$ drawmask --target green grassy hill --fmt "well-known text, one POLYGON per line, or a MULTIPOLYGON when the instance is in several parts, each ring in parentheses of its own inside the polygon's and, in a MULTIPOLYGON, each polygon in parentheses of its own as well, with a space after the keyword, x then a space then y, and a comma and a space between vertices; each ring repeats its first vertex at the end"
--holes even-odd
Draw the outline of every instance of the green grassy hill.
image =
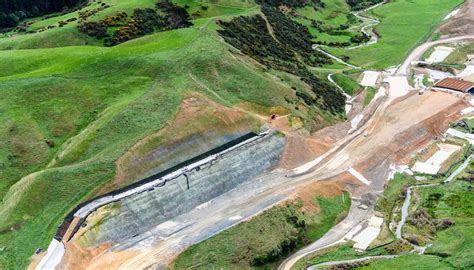
POLYGON ((380 36, 379 42, 371 46, 348 51, 341 48, 328 50, 337 55, 350 57, 349 62, 363 67, 375 69, 384 69, 388 67, 400 64, 413 48, 428 39, 436 27, 449 12, 464 1, 462 0, 398 0, 390 2, 370 11, 369 15, 380 19, 381 23, 374 28, 380 36))
MULTIPOLYGON (((28 32, 52 25, 56 27, 35 33, 9 32, 0 37, 0 106, 0 269, 24 269, 36 248, 46 249, 59 224, 66 213, 81 201, 106 190, 101 188, 116 178, 116 161, 137 142, 171 124, 179 109, 184 96, 195 91, 216 102, 229 107, 247 104, 262 111, 281 108, 304 121, 308 129, 317 129, 341 119, 343 115, 328 112, 315 103, 306 104, 296 93, 303 93, 312 100, 315 95, 309 86, 296 78, 280 71, 268 69, 224 42, 216 31, 220 26, 215 22, 219 19, 228 20, 237 15, 251 15, 261 13, 254 2, 229 0, 211 1, 189 1, 181 0, 174 3, 187 7, 189 14, 200 10, 200 15, 194 17, 192 27, 152 34, 114 47, 103 47, 101 40, 90 37, 78 31, 77 22, 71 22, 60 28, 58 22, 77 16, 77 12, 47 19, 33 19, 28 32)), ((98 21, 119 11, 131 12, 135 8, 153 7, 156 1, 144 0, 103 0, 111 6, 88 19, 98 21)), ((136 175, 131 175, 123 185, 138 180, 136 175)), ((99 2, 93 2, 82 11, 96 8, 99 2)), ((198 123, 208 119, 195 119, 198 123)))
MULTIPOLYGON (((154 32, 113 47, 104 47, 104 38, 94 38, 79 31, 82 16, 89 22, 98 23, 123 11, 133 24, 134 9, 156 9, 156 0, 94 0, 80 10, 27 20, 20 30, 0 34, 0 162, 0 269, 24 269, 29 263, 29 258, 37 248, 45 249, 65 214, 81 201, 106 191, 117 176, 116 162, 139 141, 170 126, 180 129, 179 125, 172 125, 185 97, 195 92, 224 106, 236 108, 246 113, 251 126, 259 121, 254 112, 269 112, 276 108, 302 121, 307 131, 314 131, 343 119, 344 97, 317 71, 322 66, 338 67, 326 57, 311 50, 311 41, 347 39, 353 34, 328 37, 314 27, 305 28, 312 19, 322 21, 330 31, 350 22, 349 7, 339 0, 306 2, 287 0, 289 10, 283 11, 271 1, 231 0, 173 0, 174 4, 185 9, 194 26, 179 29, 160 27, 154 32)), ((380 30, 383 42, 375 46, 366 61, 362 50, 354 50, 350 61, 365 61, 377 66, 398 61, 417 40, 416 35, 423 35, 451 8, 461 0, 449 0, 429 7, 425 0, 399 0, 375 11, 383 19, 380 30), (399 37, 400 29, 412 29, 399 24, 390 32, 394 20, 401 20, 402 8, 412 2, 418 3, 422 14, 434 14, 431 21, 402 40, 402 51, 393 46, 393 35, 399 37)), ((136 181, 142 175, 129 175, 122 185, 136 181)), ((107 27, 107 33, 112 34, 125 25, 107 27)), ((194 123, 214 120, 195 117, 194 123)), ((416 23, 414 14, 410 13, 410 24, 416 23)), ((167 15, 158 10, 160 17, 167 15)), ((174 138, 162 138, 169 142, 174 138)))

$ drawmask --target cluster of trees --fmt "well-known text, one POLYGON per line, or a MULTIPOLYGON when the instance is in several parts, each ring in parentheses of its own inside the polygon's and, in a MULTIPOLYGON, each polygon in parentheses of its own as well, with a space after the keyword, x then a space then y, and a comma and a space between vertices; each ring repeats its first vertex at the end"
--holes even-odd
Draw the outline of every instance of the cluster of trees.
POLYGON ((310 5, 316 8, 319 7, 323 8, 325 7, 325 3, 320 0, 257 0, 256 3, 261 5, 262 6, 268 6, 277 7, 284 6, 292 8, 300 8, 305 6, 310 5))
MULTIPOLYGON (((440 219, 436 219, 431 216, 425 208, 421 208, 416 210, 413 214, 411 214, 408 220, 409 224, 413 225, 419 229, 423 229, 432 234, 438 231, 446 229, 454 225, 454 221, 447 218, 440 219)), ((414 236, 413 238, 407 239, 411 242, 418 245, 420 244, 414 236)), ((439 201, 439 196, 438 199, 439 201)))
POLYGON ((284 62, 296 62, 297 60, 293 51, 287 46, 276 41, 270 34, 267 28, 265 20, 259 15, 255 16, 247 17, 242 16, 237 17, 228 22, 222 21, 218 21, 219 25, 223 28, 217 32, 224 38, 224 40, 228 43, 239 49, 243 53, 255 59, 268 67, 274 67, 278 69, 284 69, 284 62))
POLYGON ((354 10, 361 10, 369 7, 376 4, 383 2, 385 0, 346 0, 346 1, 350 7, 354 10))
POLYGON ((365 43, 371 40, 370 36, 369 36, 364 33, 360 33, 362 34, 359 34, 352 36, 350 40, 351 40, 352 43, 358 43, 356 44, 365 43))
POLYGON ((142 9, 135 9, 132 16, 124 12, 109 16, 102 20, 97 22, 93 22, 85 21, 79 25, 79 30, 88 35, 99 39, 104 38, 104 44, 107 46, 113 46, 145 35, 157 31, 164 31, 181 28, 188 27, 192 25, 190 17, 185 8, 177 6, 170 2, 166 1, 157 3, 157 9, 150 8, 142 9), (109 34, 109 27, 119 27, 111 34, 109 34))
POLYGON ((74 8, 83 4, 87 2, 87 0, 0 0, 0 29, 8 28, 12 28, 18 25, 20 21, 26 18, 32 17, 36 17, 41 16, 45 14, 64 11, 74 8))
POLYGON ((297 92, 296 94, 303 102, 309 106, 317 106, 336 114, 344 112, 345 97, 331 84, 317 77, 307 69, 307 65, 312 66, 318 66, 331 63, 331 60, 326 56, 312 49, 312 36, 306 27, 294 21, 278 9, 272 6, 263 4, 262 11, 265 15, 273 31, 274 38, 270 33, 265 20, 259 15, 248 17, 238 17, 228 22, 218 21, 222 29, 217 32, 223 37, 225 41, 232 45, 251 57, 270 68, 287 72, 298 76, 311 87, 315 97, 302 93, 297 92))
MULTIPOLYGON (((343 36, 341 35, 349 36, 352 34, 347 30, 350 26, 352 24, 358 21, 357 17, 352 14, 348 14, 348 23, 339 25, 337 28, 329 26, 325 26, 322 21, 315 20, 311 19, 311 26, 320 32, 323 32, 335 36, 343 36)), ((316 41, 317 44, 329 46, 334 47, 347 47, 354 43, 358 44, 370 41, 370 37, 362 33, 351 37, 350 42, 336 42, 316 41)))
POLYGON ((100 22, 84 22, 78 26, 80 31, 90 36, 98 38, 103 38, 108 36, 107 31, 107 27, 104 23, 100 22))
POLYGON ((125 25, 120 27, 113 33, 112 37, 105 40, 105 44, 108 46, 112 46, 117 45, 122 43, 145 35, 153 32, 158 29, 162 28, 162 20, 154 9, 146 8, 148 9, 135 9, 132 17, 127 21, 125 25))
POLYGON ((293 234, 289 236, 270 250, 265 253, 261 254, 257 254, 252 258, 251 263, 254 266, 263 266, 270 263, 277 261, 287 255, 294 250, 300 245, 304 244, 304 235, 307 228, 306 222, 303 217, 294 206, 287 205, 285 210, 286 221, 295 229, 293 234))
POLYGON ((351 45, 351 43, 349 42, 341 42, 333 41, 329 42, 325 41, 317 41, 314 43, 321 45, 323 45, 333 47, 347 47, 351 45))
MULTIPOLYGON (((190 15, 184 7, 178 6, 168 1, 161 1, 156 4, 158 9, 166 15, 163 18, 165 29, 163 30, 169 30, 173 29, 184 28, 192 26, 190 15)), ((203 10, 207 9, 207 6, 202 6, 203 10)))

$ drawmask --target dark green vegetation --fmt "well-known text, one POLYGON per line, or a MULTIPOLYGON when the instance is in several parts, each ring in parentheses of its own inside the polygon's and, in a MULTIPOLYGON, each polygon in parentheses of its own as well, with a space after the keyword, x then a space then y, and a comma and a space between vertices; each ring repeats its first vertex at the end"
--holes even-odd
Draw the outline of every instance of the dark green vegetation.
POLYGON ((351 8, 355 10, 361 10, 369 7, 382 2, 385 0, 346 0, 346 1, 351 8))
MULTIPOLYGON (((276 108, 281 108, 303 123, 305 129, 313 131, 342 120, 343 96, 312 68, 331 63, 327 58, 310 50, 315 37, 311 29, 307 31, 290 12, 305 10, 311 14, 315 8, 325 17, 330 2, 308 1, 286 1, 290 13, 276 8, 277 1, 263 4, 263 13, 253 1, 229 0, 200 1, 176 0, 159 7, 156 0, 95 0, 78 10, 51 14, 41 18, 26 19, 20 29, 0 35, 0 190, 0 269, 25 269, 30 257, 37 248, 45 249, 65 214, 77 204, 102 192, 117 178, 116 161, 137 142, 170 126, 179 110, 183 97, 192 92, 198 92, 206 98, 229 107, 245 104, 266 111, 276 108), (118 46, 104 47, 104 40, 115 38, 118 46), (273 50, 269 44, 279 46, 279 50, 273 50), (127 32, 125 27, 134 27, 133 32, 127 32), (222 35, 228 42, 222 41, 222 35)), ((336 29, 342 24, 358 24, 345 5, 343 13, 338 13, 330 23, 336 29)), ((115 187, 130 184, 141 176, 132 173, 115 187)), ((162 141, 172 141, 172 131, 162 141)), ((196 124, 208 119, 193 119, 196 124)), ((392 20, 388 12, 383 20, 392 20)), ((338 10, 333 4, 330 10, 338 10)))
POLYGON ((319 238, 341 219, 347 212, 350 207, 348 192, 342 195, 328 198, 318 197, 314 198, 312 204, 318 205, 321 210, 318 214, 302 210, 303 202, 299 200, 287 203, 283 206, 276 206, 249 220, 224 231, 205 241, 191 247, 177 257, 170 268, 175 269, 183 269, 187 268, 200 269, 239 269, 250 268, 261 269, 271 267, 290 252, 319 238))
MULTIPOLYGON (((351 266, 359 269, 472 269, 474 265, 473 253, 474 247, 474 198, 472 177, 474 172, 474 162, 471 162, 470 166, 452 182, 435 186, 418 187, 413 189, 410 211, 407 221, 403 229, 403 237, 414 244, 424 246, 431 243, 423 255, 413 254, 407 254, 413 248, 403 241, 395 240, 393 233, 379 245, 361 253, 354 250, 351 243, 322 250, 305 258, 295 265, 295 269, 305 269, 307 266, 329 261, 346 260, 370 256, 393 254, 401 254, 399 258, 368 261, 351 266)), ((412 176, 396 174, 394 179, 389 182, 382 196, 377 202, 376 210, 384 214, 384 226, 388 226, 388 222, 398 221, 399 217, 393 220, 396 208, 398 214, 403 203, 407 187, 423 183, 417 183, 412 176)), ((379 237, 383 237, 382 233, 379 237)))
POLYGON ((457 49, 448 56, 443 62, 446 64, 459 67, 462 69, 466 68, 465 67, 465 63, 467 59, 467 55, 471 55, 474 54, 474 42, 469 44, 461 47, 457 49))
MULTIPOLYGON (((400 208, 404 201, 407 187, 415 183, 414 177, 404 174, 396 173, 393 179, 387 184, 383 194, 378 200, 376 205, 375 210, 383 214, 384 221, 382 229, 377 240, 365 251, 361 252, 357 251, 352 248, 353 243, 349 243, 328 248, 312 254, 305 257, 294 266, 294 269, 306 269, 308 266, 331 261, 356 259, 368 256, 403 254, 410 252, 413 248, 403 241, 396 240, 395 235, 389 230, 389 222, 398 222, 398 220, 393 220, 395 213, 400 211, 400 208)), ((350 266, 359 269, 355 266, 367 265, 367 262, 352 265, 350 266)))
POLYGON ((434 269, 439 270, 452 269, 456 269, 451 267, 447 264, 443 262, 441 258, 437 256, 427 255, 422 256, 415 254, 409 254, 397 258, 386 260, 375 260, 367 266, 356 269, 364 270, 373 269, 388 269, 392 270, 399 269, 434 269))
POLYGON ((415 179, 409 175, 398 173, 396 173, 393 179, 387 184, 382 196, 378 200, 375 209, 380 212, 383 213, 385 222, 383 226, 387 226, 388 230, 389 223, 392 222, 393 218, 395 214, 394 210, 401 207, 405 198, 407 188, 415 183, 415 179))
POLYGON ((352 45, 356 45, 366 41, 370 38, 359 31, 362 26, 362 21, 353 14, 352 15, 350 6, 343 0, 323 0, 320 6, 311 6, 299 7, 289 14, 292 19, 308 27, 309 31, 313 36, 313 42, 317 44, 341 47, 346 47, 352 45))
POLYGON ((472 133, 474 133, 474 119, 466 118, 465 118, 453 125, 454 127, 455 128, 463 132, 472 133))
POLYGON ((267 22, 259 15, 248 17, 239 17, 234 19, 229 22, 219 22, 223 29, 218 31, 226 41, 246 54, 270 68, 272 68, 290 73, 300 77, 306 83, 310 85, 315 97, 311 97, 304 93, 298 93, 298 95, 308 106, 317 105, 328 110, 335 114, 341 114, 344 110, 345 98, 340 91, 329 83, 318 78, 307 69, 306 65, 317 66, 326 63, 330 63, 329 59, 321 53, 316 53, 312 50, 311 35, 305 26, 293 21, 286 15, 277 9, 269 5, 262 5, 262 11, 267 19, 272 30, 272 34, 267 26, 267 22))
MULTIPOLYGON (((413 233, 415 240, 420 237, 433 237, 433 245, 427 250, 427 254, 431 254, 441 257, 442 261, 457 269, 463 268, 465 269, 474 267, 474 258, 473 254, 474 246, 474 201, 473 184, 469 181, 457 180, 448 184, 436 187, 428 188, 421 188, 416 191, 421 197, 419 208, 410 215, 409 226, 417 228, 413 233), (420 217, 422 211, 425 215, 420 217)), ((472 171, 474 164, 468 167, 468 171, 472 171)))
POLYGON ((79 26, 80 31, 92 37, 99 38, 104 38, 104 44, 108 46, 114 46, 127 41, 158 31, 167 31, 191 26, 190 17, 185 8, 181 7, 169 2, 163 1, 156 4, 157 10, 152 8, 140 9, 135 9, 130 17, 124 12, 109 16, 98 22, 83 20, 79 26), (116 29, 115 31, 108 29, 116 29), (112 34, 108 34, 109 30, 112 34))
MULTIPOLYGON (((293 269, 303 270, 310 266, 322 263, 327 262, 342 260, 347 260, 356 259, 369 256, 376 256, 394 254, 400 254, 405 253, 411 250, 410 246, 399 241, 396 241, 387 245, 373 248, 361 252, 356 250, 352 248, 353 243, 349 242, 350 243, 338 245, 324 249, 305 257, 296 263, 292 268, 293 269)), ((354 269, 358 269, 355 264, 350 266, 354 268, 354 269)), ((364 262, 363 263, 359 263, 356 265, 362 265, 367 264, 364 262)))
MULTIPOLYGON (((399 269, 403 267, 418 269, 472 269, 474 266, 473 252, 474 248, 474 204, 473 202, 474 198, 472 182, 457 180, 447 184, 434 187, 422 187, 415 189, 415 195, 418 199, 417 206, 411 213, 404 234, 411 241, 415 243, 424 242, 432 242, 432 246, 429 247, 424 255, 405 255, 396 259, 373 262, 368 266, 360 269, 399 269)), ((472 164, 469 169, 474 168, 472 164)))
POLYGON ((0 29, 5 28, 9 28, 17 26, 20 21, 26 18, 35 17, 54 12, 66 11, 70 9, 86 2, 86 0, 4 0, 0 2, 0 29))

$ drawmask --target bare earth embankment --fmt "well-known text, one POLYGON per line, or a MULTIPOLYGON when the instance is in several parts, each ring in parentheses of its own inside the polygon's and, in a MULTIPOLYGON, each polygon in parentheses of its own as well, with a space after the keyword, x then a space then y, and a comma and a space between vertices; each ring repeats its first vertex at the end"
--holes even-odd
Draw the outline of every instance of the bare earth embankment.
MULTIPOLYGON (((80 268, 87 267, 91 269, 134 269, 164 266, 171 262, 172 258, 189 246, 205 239, 226 228, 237 215, 243 220, 254 215, 271 206, 300 194, 302 189, 295 189, 304 184, 323 180, 343 184, 342 188, 350 191, 354 202, 352 207, 356 209, 345 220, 335 227, 325 236, 308 248, 297 253, 296 257, 316 248, 322 247, 341 238, 355 225, 363 221, 372 210, 376 199, 383 189, 389 170, 389 165, 407 158, 414 151, 425 145, 447 128, 449 122, 459 118, 458 112, 466 106, 464 101, 448 94, 431 92, 422 95, 411 95, 397 99, 391 104, 382 104, 380 109, 362 129, 368 131, 367 137, 360 135, 352 135, 353 138, 324 160, 310 172, 304 175, 287 178, 285 170, 271 172, 253 181, 242 184, 203 207, 199 207, 173 220, 178 223, 184 220, 193 220, 192 223, 164 239, 158 239, 152 235, 139 239, 125 239, 119 242, 109 243, 113 248, 104 249, 98 246, 72 247, 78 243, 76 239, 68 244, 67 252, 62 264, 65 268, 73 269, 76 264, 69 259, 85 255, 91 261, 86 265, 82 264, 80 268), (350 175, 347 170, 351 167, 370 181, 369 185, 350 175), (364 209, 359 206, 364 205, 369 207, 364 209)), ((286 140, 295 140, 290 137, 286 140)))

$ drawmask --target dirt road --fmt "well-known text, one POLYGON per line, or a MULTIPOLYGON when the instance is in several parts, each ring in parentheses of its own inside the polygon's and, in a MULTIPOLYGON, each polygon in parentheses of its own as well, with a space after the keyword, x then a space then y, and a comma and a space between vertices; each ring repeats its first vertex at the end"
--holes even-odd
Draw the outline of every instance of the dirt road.
POLYGON ((430 92, 423 95, 413 95, 389 106, 382 115, 376 115, 366 130, 370 131, 367 137, 359 136, 333 157, 319 169, 329 171, 344 167, 351 166, 357 169, 363 175, 372 182, 369 186, 359 188, 352 194, 355 207, 352 207, 348 217, 317 241, 292 255, 280 265, 279 269, 289 270, 302 257, 316 251, 341 242, 348 233, 372 214, 376 199, 383 191, 383 187, 389 173, 389 164, 396 162, 396 160, 409 154, 422 144, 433 138, 437 132, 444 131, 450 121, 445 117, 463 108, 462 101, 448 94, 430 92), (438 130, 430 130, 437 121, 440 125, 438 130), (356 207, 361 204, 359 198, 368 209, 356 207))
MULTIPOLYGON (((375 115, 373 121, 368 122, 363 128, 371 132, 366 137, 360 134, 353 136, 352 140, 319 163, 318 166, 303 175, 292 177, 286 177, 287 171, 276 171, 244 184, 210 202, 172 220, 172 228, 163 229, 159 228, 116 245, 109 250, 91 259, 88 269, 107 269, 111 258, 114 259, 115 269, 143 269, 148 267, 163 268, 179 253, 191 245, 199 242, 241 221, 252 217, 266 209, 289 198, 294 190, 303 184, 316 180, 322 181, 331 177, 336 177, 352 167, 370 181, 370 186, 354 179, 353 187, 348 187, 354 202, 349 216, 319 240, 291 257, 280 269, 289 269, 294 262, 305 254, 339 241, 358 224, 365 220, 371 213, 376 199, 383 190, 391 164, 400 148, 405 148, 407 153, 429 138, 435 136, 437 131, 445 128, 444 119, 465 106, 463 102, 456 98, 447 94, 431 92, 421 96, 414 95, 389 105, 385 104, 386 108, 375 115), (117 254, 128 250, 138 251, 138 255, 131 257, 124 256, 122 262, 117 254), (439 128, 430 127, 428 121, 434 117, 440 117, 439 128), (404 133, 402 140, 397 137, 404 133)), ((63 261, 62 268, 67 269, 68 263, 63 261)))
POLYGON ((396 74, 397 75, 403 76, 407 76, 409 74, 409 70, 412 63, 412 62, 417 61, 422 57, 423 53, 431 47, 439 44, 459 42, 459 41, 470 40, 474 39, 474 35, 465 35, 461 36, 449 38, 448 38, 430 42, 427 42, 419 46, 412 51, 401 66, 397 69, 396 74))

